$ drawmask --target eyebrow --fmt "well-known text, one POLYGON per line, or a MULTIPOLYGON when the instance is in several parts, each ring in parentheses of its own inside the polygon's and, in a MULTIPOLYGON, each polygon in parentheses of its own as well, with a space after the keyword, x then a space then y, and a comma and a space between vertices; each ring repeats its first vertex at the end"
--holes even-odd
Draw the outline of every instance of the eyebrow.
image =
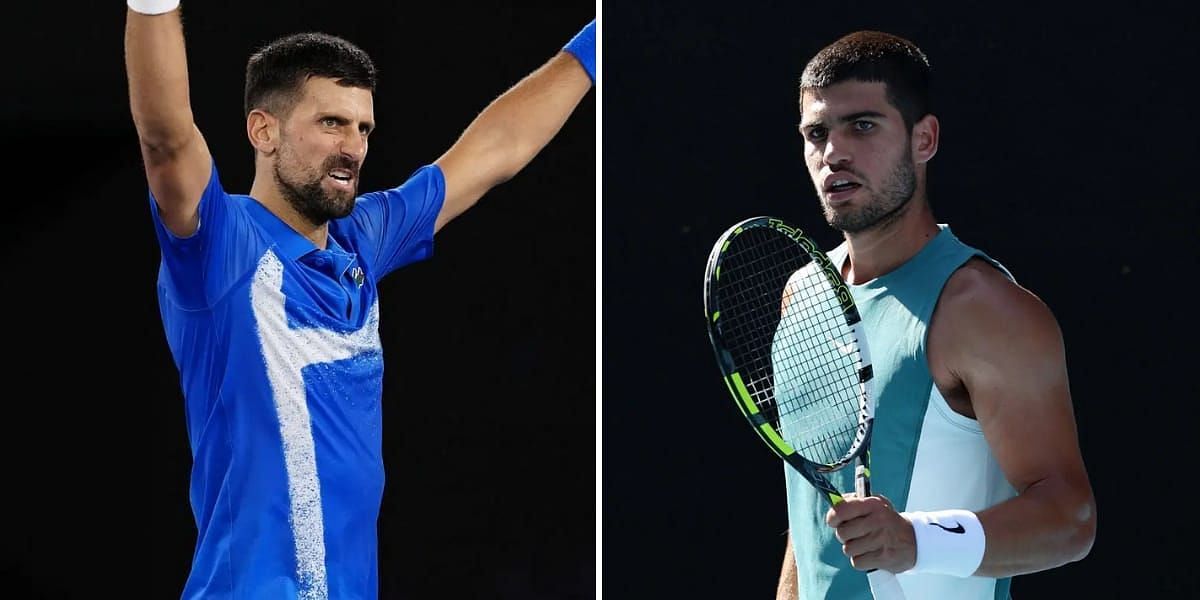
MULTIPOLYGON (((322 113, 318 113, 318 119, 321 120, 328 118, 335 119, 340 125, 347 125, 351 123, 351 120, 332 112, 324 112, 322 113)), ((372 121, 359 121, 360 125, 366 125, 369 131, 374 131, 375 127, 375 123, 372 121)))
MULTIPOLYGON (((840 123, 850 123, 865 118, 875 118, 880 119, 885 117, 885 115, 877 111, 866 110, 853 113, 839 117, 835 120, 840 123)), ((824 126, 823 121, 818 120, 808 123, 801 123, 801 129, 808 130, 817 126, 824 126)))

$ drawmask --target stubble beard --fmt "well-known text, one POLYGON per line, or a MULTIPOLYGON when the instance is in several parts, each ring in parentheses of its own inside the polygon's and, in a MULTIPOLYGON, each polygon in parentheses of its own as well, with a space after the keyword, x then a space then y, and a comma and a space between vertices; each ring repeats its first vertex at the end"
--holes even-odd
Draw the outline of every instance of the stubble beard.
POLYGON ((333 220, 348 216, 354 207, 357 181, 357 169, 342 163, 346 162, 335 156, 328 158, 317 172, 302 167, 298 169, 299 175, 294 178, 285 175, 283 164, 298 162, 291 159, 290 152, 284 150, 274 165, 274 177, 284 199, 304 218, 316 227, 333 220), (355 188, 344 192, 340 191, 328 192, 323 188, 322 183, 328 172, 336 168, 348 168, 355 173, 355 188))
POLYGON ((836 212, 825 199, 824 192, 819 190, 823 210, 826 221, 833 228, 848 234, 856 234, 872 229, 883 227, 899 218, 914 196, 916 188, 916 177, 915 168, 912 163, 911 148, 896 164, 883 182, 878 193, 866 189, 867 197, 858 201, 856 210, 846 207, 836 212))

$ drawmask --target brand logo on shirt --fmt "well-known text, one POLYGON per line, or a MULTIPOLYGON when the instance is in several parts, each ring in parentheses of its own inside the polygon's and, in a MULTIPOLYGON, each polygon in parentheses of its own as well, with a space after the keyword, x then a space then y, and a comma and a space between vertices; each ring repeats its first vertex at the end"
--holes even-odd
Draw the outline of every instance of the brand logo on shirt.
POLYGON ((360 267, 356 266, 351 269, 351 276, 359 288, 364 284, 365 280, 365 275, 363 269, 360 267))
POLYGON ((827 335, 828 339, 830 340, 837 351, 844 355, 850 355, 854 353, 855 349, 854 344, 850 343, 842 344, 839 340, 827 335))

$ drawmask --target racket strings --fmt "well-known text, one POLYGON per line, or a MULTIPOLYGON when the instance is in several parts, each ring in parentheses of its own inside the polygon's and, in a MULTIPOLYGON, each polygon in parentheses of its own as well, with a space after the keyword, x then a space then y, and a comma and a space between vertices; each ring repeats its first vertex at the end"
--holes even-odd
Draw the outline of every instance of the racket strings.
POLYGON ((805 458, 818 463, 834 465, 848 457, 855 444, 861 408, 861 381, 858 368, 861 361, 853 333, 846 323, 840 302, 821 270, 814 264, 799 271, 792 277, 786 294, 789 298, 772 346, 775 394, 781 433, 805 458))
POLYGON ((811 262, 810 257, 789 240, 762 230, 748 230, 737 237, 723 258, 718 297, 722 308, 721 327, 726 344, 747 388, 759 409, 773 422, 777 421, 773 384, 770 343, 779 322, 782 291, 790 273, 811 262))
POLYGON ((813 462, 832 466, 844 461, 853 450, 859 423, 861 384, 857 369, 861 362, 853 332, 846 323, 840 300, 818 265, 799 244, 772 229, 749 229, 736 236, 722 258, 718 290, 722 336, 741 377, 762 416, 805 458, 813 462))

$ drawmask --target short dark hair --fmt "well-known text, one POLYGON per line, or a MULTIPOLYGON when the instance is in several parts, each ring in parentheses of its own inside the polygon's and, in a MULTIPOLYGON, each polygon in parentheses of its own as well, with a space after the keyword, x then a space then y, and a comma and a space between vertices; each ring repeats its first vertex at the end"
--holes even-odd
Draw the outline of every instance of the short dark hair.
POLYGON ((891 34, 875 31, 858 31, 844 36, 821 50, 808 62, 801 77, 800 86, 801 99, 805 90, 825 88, 844 81, 883 82, 886 87, 888 100, 900 113, 910 133, 915 122, 931 112, 930 94, 931 80, 931 67, 928 59, 922 50, 909 40, 891 34))
POLYGON ((312 76, 334 79, 339 85, 362 88, 374 92, 376 84, 376 69, 368 54, 357 46, 342 38, 322 33, 297 33, 277 39, 258 50, 249 58, 246 69, 244 101, 244 112, 247 116, 254 109, 261 108, 280 116, 286 116, 294 106, 303 83, 312 76))

